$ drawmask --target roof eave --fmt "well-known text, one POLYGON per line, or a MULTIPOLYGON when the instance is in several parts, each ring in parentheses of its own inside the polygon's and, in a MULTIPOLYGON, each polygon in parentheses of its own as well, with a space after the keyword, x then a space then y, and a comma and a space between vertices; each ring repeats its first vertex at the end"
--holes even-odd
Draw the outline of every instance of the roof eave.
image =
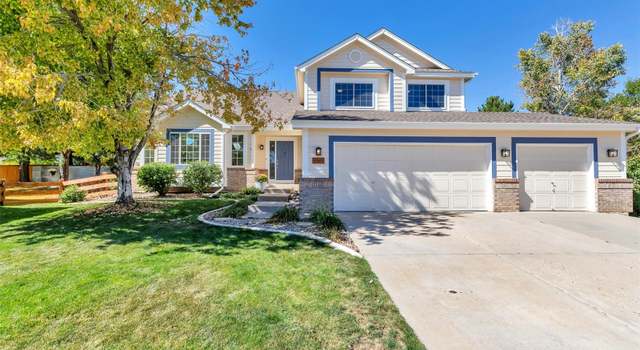
POLYGON ((508 123, 486 122, 417 122, 395 121, 356 121, 334 120, 303 120, 294 118, 291 123, 294 129, 324 128, 347 129, 412 129, 435 130, 509 130, 564 131, 568 130, 575 131, 627 131, 627 132, 640 130, 640 125, 632 124, 575 123, 522 123, 516 122, 508 123))
POLYGON ((415 73, 415 68, 378 46, 359 34, 355 34, 335 45, 328 49, 323 51, 295 67, 295 71, 305 72, 308 67, 318 62, 355 41, 359 41, 373 50, 379 53, 391 61, 404 68, 405 68, 407 74, 411 74, 415 73))

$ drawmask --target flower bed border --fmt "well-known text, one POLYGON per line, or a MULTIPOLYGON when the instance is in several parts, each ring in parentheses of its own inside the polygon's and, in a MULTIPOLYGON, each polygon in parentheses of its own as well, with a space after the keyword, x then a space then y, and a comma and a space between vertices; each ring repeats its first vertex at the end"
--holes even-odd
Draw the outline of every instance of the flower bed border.
POLYGON ((217 222, 204 218, 209 214, 220 211, 227 207, 223 207, 202 214, 197 217, 199 221, 209 225, 220 227, 244 229, 254 231, 258 231, 276 233, 283 233, 288 235, 301 237, 317 241, 325 244, 335 249, 359 258, 364 258, 361 254, 346 246, 335 242, 327 238, 308 233, 286 230, 273 229, 258 227, 247 225, 237 225, 217 222))

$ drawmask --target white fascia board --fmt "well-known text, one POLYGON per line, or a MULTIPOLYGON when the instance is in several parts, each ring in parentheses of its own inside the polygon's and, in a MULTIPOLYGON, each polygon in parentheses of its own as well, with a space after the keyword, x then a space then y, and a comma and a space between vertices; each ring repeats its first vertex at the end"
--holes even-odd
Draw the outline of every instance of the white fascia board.
POLYGON ((384 28, 379 29, 379 30, 367 37, 368 40, 373 40, 381 35, 385 35, 389 37, 423 58, 428 60, 432 62, 442 69, 451 69, 450 67, 410 43, 384 28))
POLYGON ((359 42, 383 56, 401 66, 405 68, 407 74, 411 74, 415 72, 415 68, 410 65, 362 36, 358 34, 356 34, 317 55, 295 67, 295 69, 305 73, 307 68, 343 48, 354 42, 359 42))
POLYGON ((462 72, 417 72, 413 74, 407 79, 416 78, 459 78, 470 79, 474 78, 479 74, 474 72, 470 73, 462 72))
POLYGON ((331 129, 410 129, 433 130, 527 130, 586 131, 634 131, 639 130, 640 126, 631 124, 607 124, 585 123, 503 123, 435 122, 397 122, 381 121, 371 122, 349 121, 329 121, 307 120, 292 120, 292 127, 295 129, 308 129, 312 128, 331 129))

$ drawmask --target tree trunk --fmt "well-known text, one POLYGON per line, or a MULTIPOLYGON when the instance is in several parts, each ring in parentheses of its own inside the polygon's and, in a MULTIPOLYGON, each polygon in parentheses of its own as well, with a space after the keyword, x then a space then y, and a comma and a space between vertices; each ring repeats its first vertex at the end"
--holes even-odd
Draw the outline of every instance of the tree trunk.
POLYGON ((95 172, 95 176, 99 176, 101 173, 101 163, 97 162, 98 163, 94 163, 95 172))
POLYGON ((63 170, 63 181, 68 181, 70 178, 70 168, 72 160, 73 151, 71 150, 66 150, 63 154, 64 159, 62 172, 63 170))
POLYGON ((134 203, 132 183, 132 178, 133 162, 130 161, 130 151, 127 149, 120 149, 116 152, 117 176, 117 180, 118 184, 116 204, 125 205, 130 205, 134 203))
POLYGON ((22 156, 19 160, 19 181, 22 182, 29 182, 31 177, 30 174, 30 158, 22 158, 22 156))

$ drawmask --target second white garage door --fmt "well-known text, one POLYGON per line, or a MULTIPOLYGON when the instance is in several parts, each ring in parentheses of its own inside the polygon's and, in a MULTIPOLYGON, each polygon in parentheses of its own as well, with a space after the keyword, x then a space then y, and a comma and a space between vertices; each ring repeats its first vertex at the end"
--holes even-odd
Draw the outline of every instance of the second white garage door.
POLYGON ((335 147, 334 180, 334 208, 338 211, 403 211, 452 210, 487 210, 490 198, 491 170, 490 146, 481 144, 413 144, 337 143, 335 147))
POLYGON ((520 180, 520 205, 522 210, 594 210, 595 187, 593 173, 592 148, 587 145, 518 145, 518 176, 520 180))

